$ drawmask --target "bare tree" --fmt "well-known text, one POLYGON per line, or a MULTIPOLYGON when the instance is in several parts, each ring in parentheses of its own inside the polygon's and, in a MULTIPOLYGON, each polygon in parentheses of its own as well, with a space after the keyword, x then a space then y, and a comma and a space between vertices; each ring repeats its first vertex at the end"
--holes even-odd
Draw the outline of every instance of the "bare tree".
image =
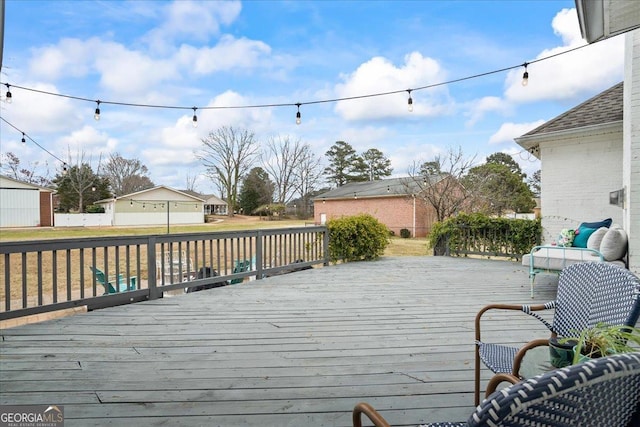
POLYGON ((186 190, 189 191, 196 192, 196 182, 198 175, 193 175, 188 172, 186 176, 186 190))
POLYGON ((320 183, 323 182, 324 170, 321 165, 321 159, 315 155, 310 146, 305 145, 306 148, 294 168, 295 180, 297 186, 296 191, 300 197, 302 203, 301 212, 307 215, 309 206, 309 199, 312 193, 317 190, 320 183))
POLYGON ((303 157, 310 151, 310 147, 304 144, 299 140, 292 141, 288 136, 277 136, 269 139, 266 144, 267 148, 262 154, 261 158, 264 169, 269 175, 271 179, 275 184, 276 193, 274 198, 276 203, 285 204, 291 200, 295 195, 295 190, 299 186, 297 182, 296 168, 303 157))
POLYGON ((431 161, 422 163, 414 162, 409 171, 412 183, 419 190, 416 195, 427 205, 433 207, 438 221, 442 221, 460 211, 471 196, 461 183, 461 179, 474 163, 475 157, 466 159, 460 147, 456 150, 451 147, 444 156, 438 155, 431 161))
POLYGON ((233 211, 237 204, 239 186, 241 178, 247 174, 252 167, 258 154, 258 146, 253 132, 243 129, 239 129, 229 126, 224 126, 216 130, 209 132, 208 136, 202 139, 203 146, 201 150, 195 153, 196 157, 201 160, 206 169, 207 176, 213 180, 226 198, 229 208, 229 215, 233 217, 233 211))
POLYGON ((47 186, 51 184, 51 180, 49 178, 49 171, 47 167, 44 175, 37 174, 40 165, 39 162, 30 162, 27 168, 22 166, 19 158, 13 152, 8 152, 1 155, 0 162, 2 173, 17 180, 41 186, 47 186))
POLYGON ((102 169, 102 175, 109 180, 113 193, 117 196, 128 194, 143 190, 154 186, 153 182, 147 177, 148 171, 146 166, 141 163, 139 159, 125 159, 118 153, 110 154, 108 160, 102 169))
MULTIPOLYGON (((62 210, 68 210, 77 207, 78 212, 84 212, 86 206, 93 203, 98 200, 112 196, 108 188, 109 185, 107 179, 94 172, 91 166, 91 160, 85 162, 85 154, 82 152, 77 155, 75 165, 70 154, 68 155, 69 161, 64 166, 61 172, 54 178, 53 183, 56 187, 62 210)), ((100 170, 100 158, 96 169, 100 170)))

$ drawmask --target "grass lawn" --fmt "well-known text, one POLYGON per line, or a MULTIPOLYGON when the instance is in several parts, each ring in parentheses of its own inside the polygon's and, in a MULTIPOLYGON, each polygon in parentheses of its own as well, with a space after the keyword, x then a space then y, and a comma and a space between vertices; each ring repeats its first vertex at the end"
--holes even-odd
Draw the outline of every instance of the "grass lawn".
MULTIPOLYGON (((167 230, 166 226, 141 227, 75 227, 6 229, 0 230, 0 242, 15 241, 55 239, 141 235, 167 234, 167 230)), ((170 234, 211 232, 273 228, 303 227, 309 223, 308 221, 291 219, 267 221, 254 217, 237 215, 232 218, 220 217, 218 221, 204 224, 170 226, 170 234)), ((426 238, 412 238, 406 239, 395 236, 391 238, 391 243, 385 251, 385 256, 410 256, 431 254, 426 238)))

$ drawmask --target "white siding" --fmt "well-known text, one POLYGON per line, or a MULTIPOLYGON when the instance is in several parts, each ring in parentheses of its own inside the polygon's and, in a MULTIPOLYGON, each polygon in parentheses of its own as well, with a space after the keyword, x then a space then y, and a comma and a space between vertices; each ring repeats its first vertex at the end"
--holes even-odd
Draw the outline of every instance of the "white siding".
POLYGON ((621 168, 622 160, 622 122, 598 133, 586 130, 569 134, 564 137, 556 135, 552 140, 540 143, 540 155, 542 163, 541 176, 541 206, 543 233, 543 241, 548 244, 555 239, 562 228, 577 228, 580 222, 592 222, 611 217, 614 223, 623 224, 623 212, 621 208, 609 205, 609 192, 622 188, 623 181, 621 168))
POLYGON ((625 211, 625 222, 624 226, 629 236, 629 269, 636 274, 640 274, 640 31, 636 30, 625 35, 626 48, 625 65, 624 110, 624 159, 623 163, 624 179, 624 186, 626 190, 625 211))
POLYGON ((31 227, 40 225, 40 206, 39 191, 32 189, 8 188, 0 188, 0 227, 31 227))

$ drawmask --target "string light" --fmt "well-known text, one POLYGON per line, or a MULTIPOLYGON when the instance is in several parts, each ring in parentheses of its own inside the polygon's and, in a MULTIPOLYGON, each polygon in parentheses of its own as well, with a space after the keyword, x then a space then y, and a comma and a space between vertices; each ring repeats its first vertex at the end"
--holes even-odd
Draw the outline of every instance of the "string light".
POLYGON ((409 112, 413 112, 413 101, 411 95, 412 90, 410 89, 407 90, 407 91, 409 95, 408 100, 408 110, 409 112))
POLYGON ((97 105, 96 110, 95 108, 94 119, 97 121, 101 120, 100 119, 100 108, 99 108, 101 101, 97 100, 99 101, 96 101, 97 105))
MULTIPOLYGON (((591 46, 597 42, 590 44, 586 44, 518 65, 503 68, 467 76, 455 79, 422 86, 407 90, 397 90, 338 98, 317 100, 299 103, 281 103, 246 105, 228 106, 212 106, 200 107, 200 109, 236 109, 267 108, 291 106, 295 106, 299 109, 296 114, 296 123, 300 125, 301 121, 300 106, 324 103, 330 103, 384 96, 405 92, 409 92, 408 106, 411 112, 413 102, 411 95, 411 91, 423 90, 452 84, 503 72, 515 69, 524 66, 525 70, 522 82, 523 86, 528 85, 528 75, 527 66, 533 63, 539 62, 572 52, 586 47, 591 46)), ((96 115, 93 116, 99 121, 99 107, 100 103, 105 104, 135 107, 139 107, 169 109, 193 109, 194 113, 193 118, 193 125, 197 128, 197 117, 196 113, 197 107, 192 107, 165 105, 143 104, 112 101, 98 101, 88 98, 51 92, 17 85, 13 85, 13 87, 37 93, 90 102, 97 102, 96 115)), ((8 104, 12 102, 12 95, 10 91, 10 83, 0 82, 0 84, 4 84, 7 88, 5 100, 8 104)))
POLYGON ((62 167, 63 173, 63 175, 66 175, 68 172, 68 168, 66 164, 67 163, 63 163, 63 169, 62 167))
POLYGON ((12 102, 12 94, 10 90, 10 85, 7 83, 5 84, 7 88, 5 100, 7 104, 11 104, 12 102))
POLYGON ((91 191, 94 192, 96 191, 96 186, 94 185, 92 185, 91 191))
POLYGON ((25 135, 24 131, 22 134, 22 138, 21 140, 22 144, 25 144, 26 142, 25 135))

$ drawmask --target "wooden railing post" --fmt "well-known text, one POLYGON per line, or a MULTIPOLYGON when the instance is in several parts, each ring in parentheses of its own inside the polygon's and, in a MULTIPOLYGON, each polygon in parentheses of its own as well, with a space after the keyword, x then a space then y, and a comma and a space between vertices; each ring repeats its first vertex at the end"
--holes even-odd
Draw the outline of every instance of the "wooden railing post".
POLYGON ((255 255, 256 263, 256 279, 259 280, 263 278, 263 240, 264 236, 262 231, 258 229, 256 236, 256 251, 255 255))
POLYGON ((151 300, 159 298, 161 294, 158 289, 157 284, 157 279, 156 275, 157 271, 156 264, 156 236, 149 236, 147 246, 147 263, 148 279, 149 299, 151 300))

